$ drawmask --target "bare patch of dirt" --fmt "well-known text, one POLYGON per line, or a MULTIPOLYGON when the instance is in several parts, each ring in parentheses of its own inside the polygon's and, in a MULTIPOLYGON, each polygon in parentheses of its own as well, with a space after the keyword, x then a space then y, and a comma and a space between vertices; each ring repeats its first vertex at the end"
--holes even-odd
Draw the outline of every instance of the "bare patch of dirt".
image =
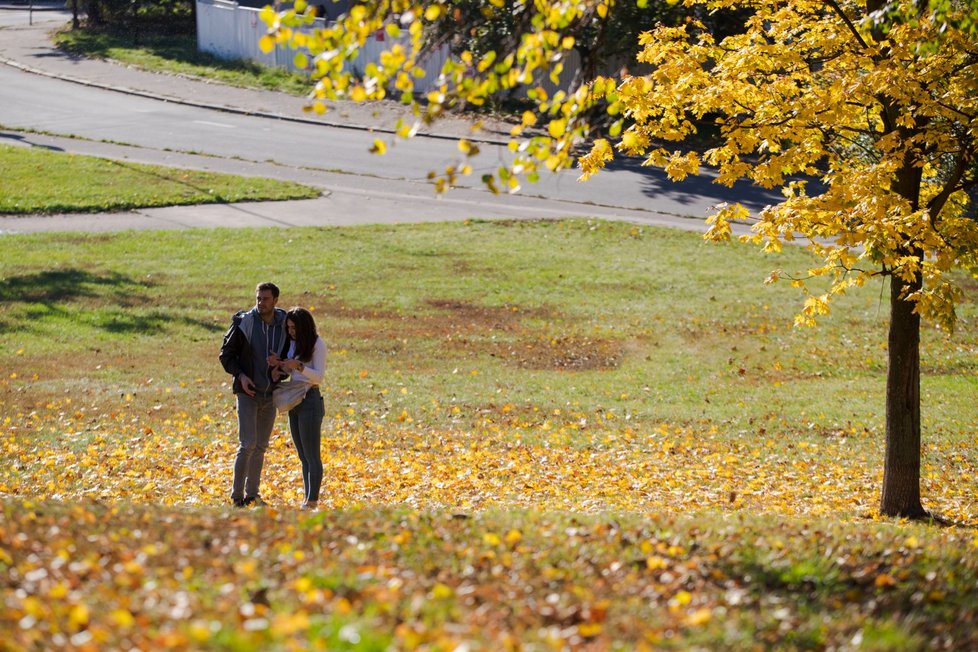
POLYGON ((511 343, 493 342, 489 346, 492 355, 524 369, 577 371, 604 370, 617 368, 624 358, 625 348, 621 342, 607 339, 582 337, 539 337, 531 340, 519 340, 511 343))
POLYGON ((523 329, 523 320, 527 318, 554 318, 553 312, 545 308, 530 308, 513 305, 495 306, 482 306, 461 301, 429 299, 425 304, 439 311, 444 315, 443 319, 452 326, 449 332, 471 331, 478 332, 493 331, 514 332, 523 329))
POLYGON ((491 356, 521 368, 538 370, 577 371, 613 369, 620 365, 626 354, 626 345, 617 340, 579 336, 554 336, 526 327, 526 320, 541 319, 550 322, 563 321, 563 317, 548 307, 527 307, 514 305, 488 306, 450 299, 429 299, 423 303, 424 308, 414 312, 398 312, 385 309, 355 308, 334 300, 317 302, 316 316, 338 320, 327 335, 332 345, 358 352, 391 356, 405 354, 412 348, 411 340, 424 339, 442 342, 446 349, 470 357, 491 356))

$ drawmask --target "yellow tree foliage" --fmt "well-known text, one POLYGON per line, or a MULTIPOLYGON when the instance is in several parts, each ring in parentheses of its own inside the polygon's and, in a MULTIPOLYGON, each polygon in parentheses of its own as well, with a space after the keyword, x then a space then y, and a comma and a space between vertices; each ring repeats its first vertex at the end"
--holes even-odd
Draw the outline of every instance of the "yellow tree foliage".
MULTIPOLYGON (((512 131, 513 162, 482 179, 492 189, 518 189, 520 175, 533 181, 541 171, 580 165, 585 180, 617 155, 638 156, 678 181, 708 165, 719 170, 717 181, 728 186, 743 178, 766 188, 781 188, 785 199, 753 216, 740 204, 721 206, 708 220, 707 238, 728 240, 731 220, 752 220, 753 234, 745 238, 775 252, 786 242, 803 242, 821 261, 794 282, 803 289, 810 278, 829 277, 828 290, 809 291, 797 321, 809 325, 828 310, 832 297, 877 276, 889 277, 891 317, 887 387, 887 451, 881 512, 892 515, 924 516, 919 495, 920 440, 919 333, 921 317, 952 331, 961 291, 950 272, 956 268, 978 273, 978 221, 968 191, 978 184, 978 46, 973 29, 975 14, 962 3, 867 0, 683 0, 690 18, 681 27, 651 26, 636 45, 637 59, 649 73, 593 80, 575 92, 549 94, 539 81, 558 77, 573 42, 573 25, 582 15, 606 16, 612 0, 525 0, 534 20, 513 52, 492 52, 478 59, 467 52, 445 64, 437 88, 422 99, 413 92, 426 25, 450 10, 448 1, 379 0, 357 4, 339 22, 309 37, 292 29, 304 20, 302 2, 288 12, 266 11, 270 42, 285 41, 310 49, 318 79, 310 100, 317 111, 330 99, 377 100, 395 89, 421 122, 435 120, 452 106, 483 103, 494 94, 518 88, 534 106, 512 131), (342 65, 381 28, 392 36, 409 35, 409 45, 397 44, 356 78, 342 65), (745 19, 733 35, 717 38, 697 16, 731 10, 745 19), (592 137, 592 120, 598 108, 617 120, 602 138, 592 137), (704 152, 689 142, 707 124, 719 133, 704 152), (588 154, 574 158, 581 144, 589 146, 588 154)), ((453 165, 437 182, 442 191, 471 168, 453 165)), ((488 0, 485 12, 505 10, 503 0, 488 0)), ((408 138, 417 129, 401 124, 397 133, 408 138)), ((463 156, 471 156, 478 148, 460 147, 463 156)))
MULTIPOLYGON (((774 251, 784 242, 804 238, 824 262, 812 276, 831 275, 835 281, 827 294, 807 300, 798 321, 809 324, 824 310, 830 297, 883 272, 909 281, 919 272, 927 282, 910 296, 920 314, 952 330, 960 291, 945 275, 955 266, 977 269, 978 229, 964 187, 975 182, 978 147, 978 46, 971 31, 955 28, 947 12, 916 12, 914 2, 879 4, 825 0, 685 0, 685 6, 713 11, 747 6, 753 10, 741 33, 717 42, 702 23, 692 19, 680 27, 659 26, 644 34, 636 47, 638 60, 653 68, 649 75, 596 79, 573 94, 549 93, 537 82, 558 75, 575 39, 565 32, 583 14, 607 15, 608 2, 536 0, 533 26, 513 53, 490 53, 478 60, 468 53, 445 63, 437 88, 420 97, 415 91, 425 26, 449 11, 448 3, 392 0, 358 3, 336 23, 309 33, 297 28, 312 23, 308 5, 300 0, 292 9, 277 13, 267 6, 262 15, 269 28, 262 47, 283 43, 310 50, 315 79, 309 109, 322 112, 330 100, 374 101, 394 95, 414 109, 419 122, 431 123, 455 105, 482 105, 490 96, 520 87, 535 106, 513 130, 513 163, 484 182, 516 189, 518 176, 535 179, 541 169, 558 170, 579 163, 585 180, 619 153, 644 157, 647 164, 664 168, 675 181, 697 173, 702 163, 719 168, 719 184, 746 179, 766 188, 782 187, 786 199, 759 214, 751 239, 774 251), (359 75, 346 64, 378 31, 399 39, 359 75), (706 151, 674 149, 708 122, 720 127, 720 143, 706 151), (612 144, 605 138, 590 140, 592 110, 598 104, 621 119, 611 128, 612 144), (899 170, 909 167, 921 176, 913 198, 896 182, 899 170), (591 151, 576 161, 573 152, 583 142, 591 151), (520 138, 526 128, 537 126, 536 135, 520 138)), ((742 205, 726 205, 708 218, 710 239, 728 239, 731 220, 750 219, 742 205)), ((395 133, 409 139, 418 126, 400 123, 395 133)), ((503 11, 502 1, 488 0, 485 12, 503 11)), ((465 157, 479 152, 466 143, 460 150, 465 157)))
MULTIPOLYGON (((920 274, 925 284, 904 298, 915 302, 918 313, 951 330, 954 324, 954 305, 961 293, 945 275, 956 266, 978 269, 978 228, 964 188, 974 181, 978 133, 978 46, 968 35, 924 15, 911 22, 890 22, 881 30, 863 4, 799 0, 758 4, 743 33, 717 42, 696 21, 679 28, 660 28, 643 36, 638 58, 654 67, 650 76, 624 79, 617 92, 633 121, 619 147, 627 153, 644 155, 649 163, 664 166, 674 179, 696 172, 700 160, 719 169, 719 182, 729 184, 744 177, 766 188, 782 187, 786 200, 761 212, 750 239, 774 250, 783 242, 805 237, 824 263, 810 273, 834 277, 830 293, 806 302, 800 321, 810 323, 823 309, 829 297, 882 272, 892 274, 909 283, 920 274), (695 151, 669 151, 668 141, 684 141, 704 118, 720 126, 722 142, 699 156, 695 151), (822 182, 814 193, 805 178, 822 182)), ((745 216, 743 208, 729 205, 710 218, 710 238, 729 238, 729 220, 745 216)))

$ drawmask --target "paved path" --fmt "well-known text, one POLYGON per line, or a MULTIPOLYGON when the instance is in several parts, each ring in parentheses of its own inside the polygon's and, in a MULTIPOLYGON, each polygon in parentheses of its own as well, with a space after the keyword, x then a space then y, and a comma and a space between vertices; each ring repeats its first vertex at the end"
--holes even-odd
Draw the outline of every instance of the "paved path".
MULTIPOLYGON (((333 225, 472 219, 477 218, 518 218, 582 216, 663 225, 698 231, 704 230, 702 218, 597 206, 522 195, 493 196, 482 190, 454 190, 437 200, 429 186, 420 194, 416 182, 383 180, 374 184, 360 177, 325 171, 287 168, 276 164, 216 158, 20 132, 0 132, 0 141, 126 160, 295 180, 326 189, 322 199, 290 202, 266 202, 146 209, 122 213, 13 217, 0 217, 0 233, 77 230, 86 231, 212 227, 333 225)), ((105 61, 70 56, 53 47, 48 34, 70 17, 61 12, 36 13, 33 27, 23 24, 0 30, 0 63, 34 75, 41 75, 116 92, 271 119, 320 123, 343 128, 386 130, 405 110, 396 103, 371 104, 342 103, 324 116, 302 114, 303 98, 277 92, 243 89, 175 75, 152 73, 105 61)), ((455 116, 436 123, 437 133, 427 132, 428 137, 454 138, 471 133, 471 122, 455 116)), ((490 124, 483 133, 485 139, 502 141, 509 128, 501 123, 490 124)))

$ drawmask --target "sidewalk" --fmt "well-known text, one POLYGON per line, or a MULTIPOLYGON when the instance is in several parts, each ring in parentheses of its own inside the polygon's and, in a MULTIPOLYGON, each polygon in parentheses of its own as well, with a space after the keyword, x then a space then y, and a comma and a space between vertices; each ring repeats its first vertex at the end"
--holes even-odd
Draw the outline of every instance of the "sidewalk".
MULTIPOLYGON (((245 89, 177 75, 149 72, 107 61, 73 56, 53 47, 49 34, 62 26, 47 13, 43 22, 30 26, 9 27, 0 31, 0 62, 28 72, 123 93, 228 112, 344 128, 367 129, 389 134, 398 118, 412 119, 410 111, 395 101, 366 104, 351 102, 335 103, 333 109, 322 115, 303 112, 304 98, 273 91, 245 89)), ((432 127, 422 127, 418 133, 430 137, 456 138, 467 135, 477 141, 503 143, 510 126, 501 122, 485 121, 482 131, 473 137, 471 120, 450 115, 432 127)), ((19 10, 25 10, 26 6, 18 5, 19 10)))

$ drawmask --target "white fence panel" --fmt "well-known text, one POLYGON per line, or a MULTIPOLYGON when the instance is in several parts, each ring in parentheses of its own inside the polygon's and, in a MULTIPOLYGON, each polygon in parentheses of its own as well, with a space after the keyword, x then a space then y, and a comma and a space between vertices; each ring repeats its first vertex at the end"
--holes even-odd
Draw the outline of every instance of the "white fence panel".
MULTIPOLYGON (((198 49, 226 60, 241 59, 295 71, 294 58, 297 51, 279 45, 270 53, 263 53, 258 46, 260 38, 266 31, 266 26, 259 18, 259 9, 242 7, 232 0, 196 0, 198 49)), ((398 39, 392 42, 388 35, 381 31, 370 37, 355 59, 345 64, 345 70, 361 74, 369 62, 378 62, 380 53, 398 41, 407 46, 407 38, 398 39)), ((440 50, 427 55, 419 64, 425 71, 424 77, 415 80, 416 92, 425 93, 434 89, 443 64, 450 55, 449 48, 444 45, 440 50)), ((566 83, 572 76, 577 58, 575 52, 570 52, 560 87, 566 88, 566 83)), ((544 79, 542 85, 552 94, 559 87, 544 79)), ((307 29, 324 26, 322 19, 316 19, 316 25, 307 29)))
POLYGON ((233 33, 236 27, 238 3, 221 0, 199 0, 196 4, 196 12, 198 49, 224 59, 243 58, 233 33))

